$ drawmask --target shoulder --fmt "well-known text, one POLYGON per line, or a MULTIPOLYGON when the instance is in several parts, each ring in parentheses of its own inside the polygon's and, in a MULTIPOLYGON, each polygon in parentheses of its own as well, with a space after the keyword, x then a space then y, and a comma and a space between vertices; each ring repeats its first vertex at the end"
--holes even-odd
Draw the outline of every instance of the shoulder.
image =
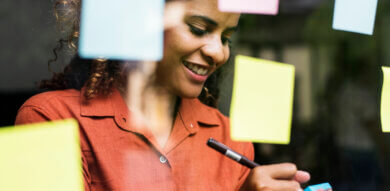
POLYGON ((23 104, 19 110, 23 109, 27 107, 31 107, 43 109, 52 109, 59 108, 67 106, 67 107, 71 106, 72 107, 78 106, 80 105, 81 97, 80 92, 79 90, 71 89, 66 89, 68 90, 47 91, 49 92, 40 93, 30 98, 23 104))
POLYGON ((68 99, 76 98, 80 98, 80 91, 78 90, 72 89, 68 89, 66 90, 62 90, 50 91, 42 93, 35 95, 30 98, 24 103, 22 107, 25 106, 46 106, 50 104, 51 103, 61 101, 65 101, 68 99))
POLYGON ((20 108, 17 115, 15 123, 17 124, 37 122, 51 120, 62 119, 71 117, 71 113, 79 110, 81 99, 81 95, 79 90, 71 89, 63 90, 50 91, 42 93, 35 95, 27 100, 20 108))

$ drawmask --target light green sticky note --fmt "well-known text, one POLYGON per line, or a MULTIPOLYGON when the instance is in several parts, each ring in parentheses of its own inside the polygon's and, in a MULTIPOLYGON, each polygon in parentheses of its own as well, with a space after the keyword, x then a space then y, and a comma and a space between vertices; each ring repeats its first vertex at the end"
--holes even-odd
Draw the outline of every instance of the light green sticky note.
POLYGON ((69 119, 68 120, 35 124, 23 125, 15 127, 0 128, 0 190, 25 191, 79 191, 83 190, 83 185, 81 159, 78 130, 78 124, 75 120, 69 119))
POLYGON ((276 62, 239 55, 235 60, 235 71, 233 93, 230 115, 231 125, 231 136, 233 140, 280 144, 288 144, 290 141, 290 136, 292 112, 295 70, 294 66, 276 62))
POLYGON ((381 102, 381 115, 382 131, 385 132, 390 132, 390 67, 383 67, 385 66, 382 67, 383 73, 383 84, 381 102))

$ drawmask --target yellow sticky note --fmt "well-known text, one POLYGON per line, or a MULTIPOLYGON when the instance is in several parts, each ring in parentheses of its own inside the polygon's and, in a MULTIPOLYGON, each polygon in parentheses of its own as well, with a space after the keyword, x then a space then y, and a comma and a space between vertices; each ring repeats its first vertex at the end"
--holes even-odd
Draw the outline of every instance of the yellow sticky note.
POLYGON ((385 132, 390 132, 390 67, 382 67, 383 75, 383 84, 381 102, 381 115, 382 131, 385 132))
POLYGON ((295 70, 294 66, 240 55, 235 58, 235 71, 233 93, 230 113, 231 127, 231 136, 233 140, 281 144, 288 144, 290 141, 290 136, 292 112, 295 70))
POLYGON ((78 131, 78 124, 75 120, 69 119, 68 120, 35 124, 23 125, 15 127, 0 128, 0 190, 25 191, 79 191, 83 190, 83 185, 81 159, 78 131))

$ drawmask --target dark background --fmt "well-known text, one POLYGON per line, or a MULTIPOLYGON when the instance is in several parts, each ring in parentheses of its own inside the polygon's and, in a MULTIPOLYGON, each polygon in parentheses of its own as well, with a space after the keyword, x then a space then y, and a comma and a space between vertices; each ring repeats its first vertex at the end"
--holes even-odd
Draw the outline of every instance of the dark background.
MULTIPOLYGON (((240 28, 235 37, 233 45, 236 53, 293 64, 296 68, 296 81, 291 143, 286 145, 255 144, 256 152, 256 161, 261 164, 267 164, 279 162, 294 162, 302 169, 310 171, 312 175, 311 184, 330 182, 336 191, 345 191, 390 190, 390 177, 385 174, 390 171, 389 135, 381 132, 379 107, 382 79, 381 66, 390 65, 390 1, 380 0, 378 10, 374 35, 370 36, 333 30, 332 25, 334 0, 281 0, 279 16, 243 15, 240 28)), ((0 98, 1 102, 0 113, 0 126, 8 126, 13 124, 17 110, 25 100, 38 92, 37 84, 40 80, 51 76, 46 62, 53 57, 52 50, 56 45, 58 38, 55 21, 52 12, 53 1, 36 1, 14 0, 1 2, 0 11, 1 28, 0 33, 0 98)), ((232 68, 231 62, 225 70, 227 77, 221 86, 223 90, 221 99, 220 110, 228 115, 231 94, 232 68)), ((60 71, 71 56, 73 52, 65 52, 60 62, 55 64, 54 71, 60 71)))

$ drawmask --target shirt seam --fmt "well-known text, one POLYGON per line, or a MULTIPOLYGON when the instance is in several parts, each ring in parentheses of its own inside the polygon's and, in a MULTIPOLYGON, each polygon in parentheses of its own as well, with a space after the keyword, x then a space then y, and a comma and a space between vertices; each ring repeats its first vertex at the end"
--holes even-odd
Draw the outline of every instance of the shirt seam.
POLYGON ((27 108, 34 109, 42 113, 46 117, 50 120, 52 120, 52 116, 50 116, 48 112, 45 110, 47 110, 46 107, 42 106, 39 106, 31 104, 32 105, 23 105, 19 110, 19 112, 26 108, 27 110, 27 108))

